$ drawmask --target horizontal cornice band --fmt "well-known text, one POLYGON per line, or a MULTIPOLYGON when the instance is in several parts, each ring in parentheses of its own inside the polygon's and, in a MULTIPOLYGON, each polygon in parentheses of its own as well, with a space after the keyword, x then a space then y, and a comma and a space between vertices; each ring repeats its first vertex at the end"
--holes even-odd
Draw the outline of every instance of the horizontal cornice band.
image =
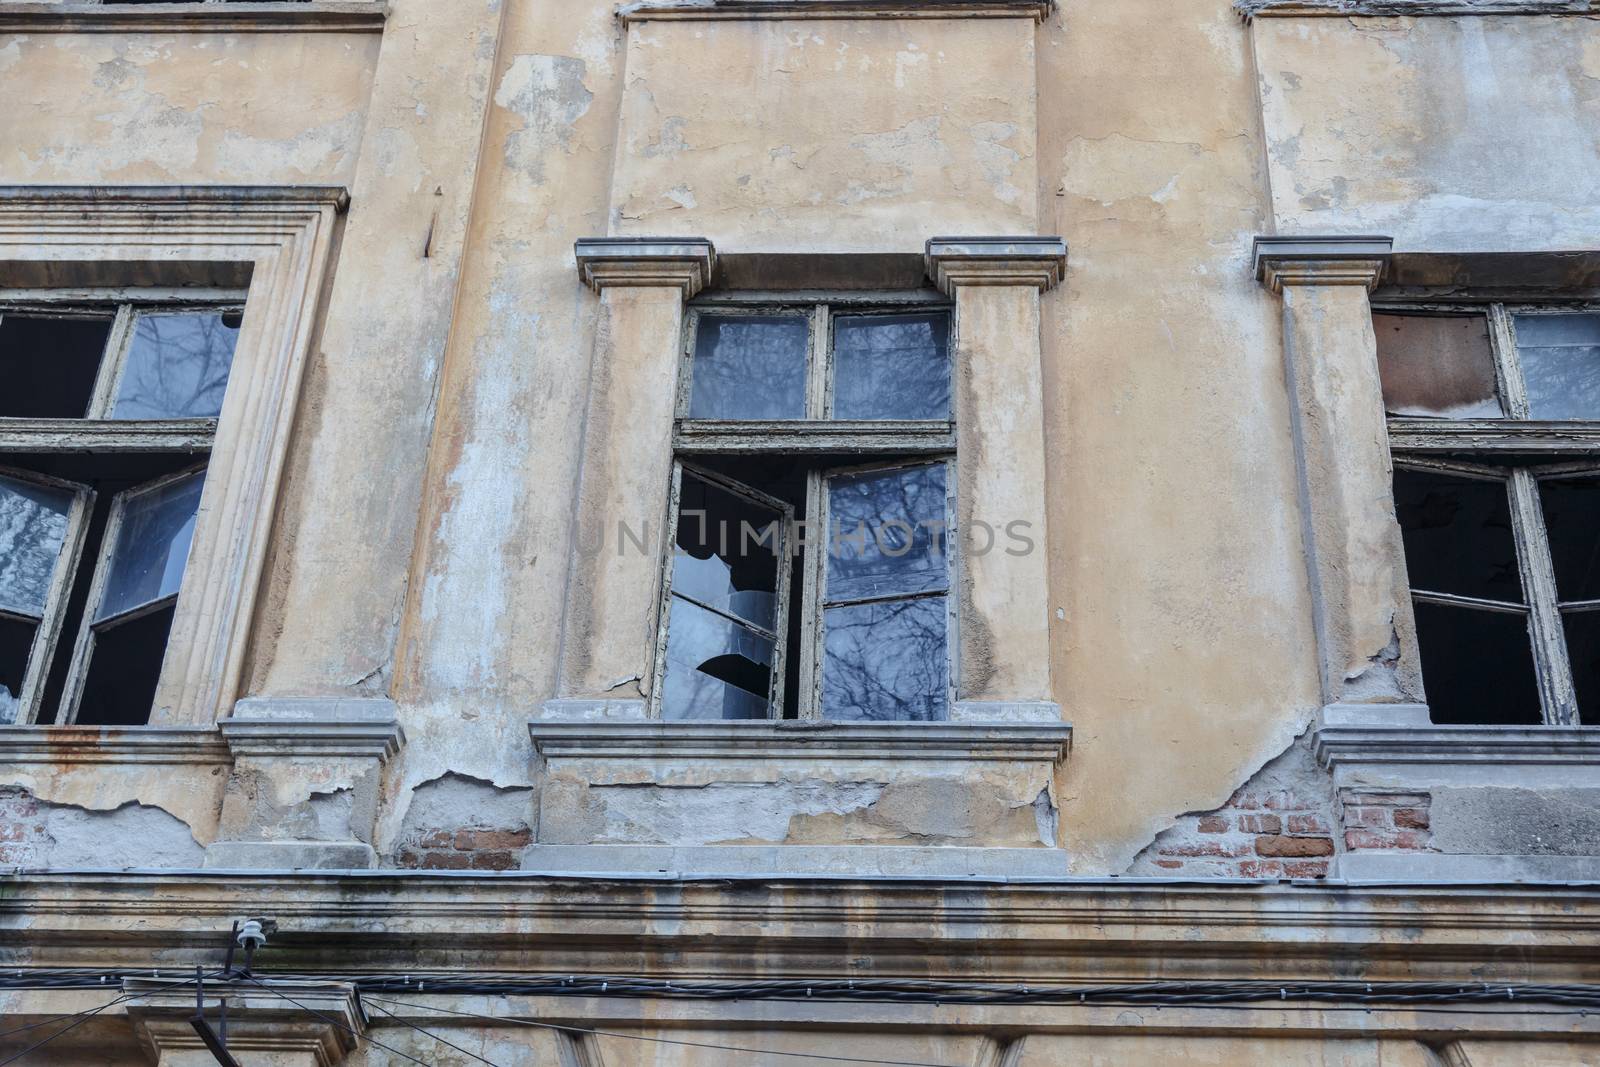
POLYGON ((301 2, 162 3, 105 5, 79 2, 51 3, 34 0, 11 0, 0 3, 0 31, 23 31, 33 33, 107 33, 144 32, 163 33, 284 32, 382 32, 387 18, 387 5, 379 0, 308 0, 301 2))
POLYGON ((1048 16, 1052 0, 640 0, 620 7, 616 13, 624 23, 655 21, 875 19, 1025 18, 1037 22, 1048 16))

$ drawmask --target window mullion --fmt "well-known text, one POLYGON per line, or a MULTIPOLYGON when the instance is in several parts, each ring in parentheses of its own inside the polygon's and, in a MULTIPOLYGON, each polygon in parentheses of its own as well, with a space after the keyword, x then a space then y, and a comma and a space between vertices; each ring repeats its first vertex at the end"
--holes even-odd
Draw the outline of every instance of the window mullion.
POLYGON ((43 617, 39 620, 20 694, 16 723, 21 724, 36 722, 66 616, 71 590, 78 572, 79 562, 93 511, 95 492, 81 487, 76 494, 69 514, 67 531, 47 595, 43 617))
POLYGON ((829 306, 823 302, 813 306, 811 314, 810 355, 807 377, 807 417, 813 419, 827 419, 831 417, 830 386, 832 373, 831 360, 831 338, 829 306))
POLYGON ((799 680, 796 715, 799 719, 821 719, 821 655, 823 632, 822 607, 827 553, 830 545, 828 509, 824 474, 819 468, 811 468, 806 475, 806 536, 802 541, 805 551, 802 574, 800 644, 799 680))
POLYGON ((675 461, 673 465, 667 513, 662 542, 662 561, 654 624, 655 644, 651 668, 651 683, 647 698, 648 715, 652 718, 661 718, 663 714, 661 700, 666 671, 666 654, 669 632, 676 533, 680 519, 683 467, 682 461, 675 461))
POLYGON ((1504 409, 1509 418, 1522 420, 1530 419, 1530 410, 1515 341, 1515 336, 1510 314, 1502 303, 1494 303, 1489 306, 1489 316, 1491 343, 1495 359, 1496 372, 1504 409))
POLYGON ((108 419, 115 402, 116 393, 121 381, 127 350, 130 344, 135 315, 131 304, 119 305, 102 357, 86 418, 91 419, 108 419))
POLYGON ((1509 486, 1512 522, 1525 596, 1530 608, 1529 624, 1544 717, 1547 724, 1570 725, 1578 721, 1577 700, 1559 607, 1551 556, 1539 501, 1537 480, 1529 470, 1521 469, 1512 472, 1509 486))

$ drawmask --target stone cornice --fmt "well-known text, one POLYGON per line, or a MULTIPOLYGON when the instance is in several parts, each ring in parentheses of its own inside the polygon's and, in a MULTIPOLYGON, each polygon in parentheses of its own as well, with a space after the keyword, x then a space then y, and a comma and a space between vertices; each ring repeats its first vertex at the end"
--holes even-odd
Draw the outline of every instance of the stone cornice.
MULTIPOLYGON (((309 1055, 319 1067, 334 1067, 356 1048, 368 1021, 353 986, 341 983, 263 978, 253 982, 205 982, 203 988, 203 1002, 208 1020, 217 1027, 224 998, 227 1003, 227 1039, 229 1052, 309 1055)), ((170 979, 126 978, 123 982, 127 1016, 159 1055, 172 1051, 199 1051, 206 1048, 190 1021, 197 1007, 193 983, 173 990, 170 979)))
POLYGON ((1261 17, 1390 17, 1399 16, 1422 17, 1430 16, 1579 15, 1600 13, 1600 4, 1593 0, 1237 0, 1234 9, 1246 20, 1261 17))
POLYGON ((0 766, 91 764, 225 765, 231 762, 230 750, 215 728, 131 726, 96 726, 0 725, 0 766))
POLYGON ((640 0, 620 6, 616 16, 626 23, 646 21, 816 19, 1026 18, 1038 22, 1049 14, 1052 0, 640 0))
POLYGON ((1066 269, 1067 245, 1059 236, 978 236, 974 237, 937 237, 927 240, 925 252, 926 272, 945 295, 953 295, 956 288, 963 285, 1011 285, 1032 286, 1045 292, 1059 284, 1066 269))
POLYGON ((1254 276, 1274 292, 1281 292, 1284 285, 1361 285, 1370 290, 1376 287, 1392 251, 1392 238, 1379 236, 1256 236, 1253 245, 1254 276))
MULTIPOLYGON (((340 212, 346 210, 350 201, 348 190, 343 186, 321 185, 181 185, 159 186, 123 185, 0 185, 0 211, 9 212, 21 209, 40 210, 59 205, 62 210, 82 212, 86 204, 97 209, 159 210, 165 206, 190 211, 213 205, 236 211, 243 207, 264 207, 270 209, 331 207, 340 212)), ((96 10, 151 11, 150 6, 118 7, 108 9, 97 6, 96 10)))
POLYGON ((337 699, 304 698, 282 699, 252 698, 239 701, 232 716, 219 722, 221 732, 235 758, 353 757, 385 760, 394 755, 405 742, 394 703, 384 698, 337 699))
POLYGON ((388 6, 380 0, 310 0, 306 2, 251 2, 207 3, 191 2, 106 5, 76 2, 49 3, 38 0, 9 0, 0 3, 0 31, 39 33, 102 33, 125 32, 192 33, 255 32, 383 32, 388 6))
POLYGON ((857 723, 794 721, 562 721, 540 718, 528 724, 536 749, 547 758, 667 760, 728 759, 744 762, 767 760, 885 760, 902 763, 957 760, 1060 761, 1070 749, 1072 727, 1063 723, 857 723))
POLYGON ((642 237, 579 238, 573 247, 576 263, 583 282, 597 291, 609 286, 677 287, 682 290, 684 299, 689 299, 707 285, 715 268, 716 256, 712 243, 706 238, 642 237))
POLYGON ((1313 750, 1320 764, 1330 768, 1355 764, 1382 765, 1502 765, 1600 766, 1600 726, 1480 726, 1352 724, 1320 726, 1314 735, 1313 750))

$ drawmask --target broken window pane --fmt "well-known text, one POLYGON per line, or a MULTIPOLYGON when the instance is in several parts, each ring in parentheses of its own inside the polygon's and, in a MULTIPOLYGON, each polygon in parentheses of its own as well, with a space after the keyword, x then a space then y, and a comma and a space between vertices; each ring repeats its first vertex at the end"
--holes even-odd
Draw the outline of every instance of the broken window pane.
POLYGON ((204 477, 201 472, 129 496, 118 532, 102 599, 95 619, 97 623, 178 593, 190 549, 204 477))
POLYGON ((1521 604, 1523 596, 1513 537, 1506 484, 1502 481, 1472 478, 1431 471, 1397 468, 1394 473, 1396 511, 1403 533, 1410 588, 1521 604))
POLYGON ((35 418, 84 418, 87 413, 112 323, 110 318, 71 318, 13 313, 0 314, 0 409, 0 417, 35 418))
POLYGON ((831 603, 885 596, 913 594, 948 589, 949 576, 945 545, 947 505, 945 464, 937 464, 836 476, 829 480, 829 545, 826 598, 831 603))
POLYGON ((67 491, 0 476, 0 610, 37 619, 43 617, 52 580, 66 536, 73 494, 67 491))
POLYGON ((699 419, 799 419, 805 417, 806 368, 809 343, 808 319, 792 315, 704 315, 700 316, 694 350, 689 417, 699 419))
POLYGON ((1600 599, 1600 477, 1548 479, 1540 483, 1541 500, 1555 574, 1558 598, 1565 603, 1600 599))
POLYGON ((1477 610, 1417 602, 1415 614, 1425 691, 1433 722, 1443 724, 1540 724, 1542 716, 1526 614, 1477 610))
POLYGON ((1385 409, 1395 415, 1465 419, 1502 417, 1486 315, 1438 315, 1407 313, 1373 313, 1373 323, 1385 409))
POLYGON ((1600 313, 1515 315, 1515 330, 1531 418, 1553 420, 1600 419, 1600 313))
POLYGON ((829 719, 859 721, 936 721, 946 719, 949 676, 946 653, 947 603, 943 595, 915 599, 831 607, 824 610, 824 659, 822 693, 822 713, 829 719))
POLYGON ((776 627, 781 512, 731 493, 686 471, 683 476, 672 576, 672 592, 757 625, 770 632, 776 627))
POLYGON ((0 615, 0 725, 17 723, 21 710, 20 699, 38 623, 0 615))
POLYGON ((670 602, 665 674, 661 698, 662 717, 669 720, 702 719, 742 720, 767 718, 770 713, 770 695, 775 641, 738 623, 674 595, 670 602))
POLYGON ((168 637, 175 610, 171 604, 158 610, 96 627, 93 649, 76 717, 76 723, 90 725, 139 725, 147 722, 154 700, 168 637))
POLYGON ((834 327, 834 416, 841 419, 945 419, 949 417, 951 372, 948 350, 948 315, 943 312, 911 314, 839 316, 834 327))
POLYGON ((207 312, 143 313, 136 320, 112 417, 118 419, 151 419, 217 416, 220 412, 242 319, 238 313, 207 312))
POLYGON ((1600 610, 1563 611, 1563 627, 1576 690, 1581 721, 1590 724, 1600 723, 1600 610))

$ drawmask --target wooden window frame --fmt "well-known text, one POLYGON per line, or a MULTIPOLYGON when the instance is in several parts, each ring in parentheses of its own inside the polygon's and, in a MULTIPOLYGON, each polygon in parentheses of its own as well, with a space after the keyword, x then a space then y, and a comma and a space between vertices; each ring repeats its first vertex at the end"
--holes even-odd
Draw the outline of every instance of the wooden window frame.
MULTIPOLYGON (((889 315, 939 311, 948 316, 946 351, 955 388, 956 327, 953 301, 935 292, 822 291, 790 293, 748 292, 706 294, 685 309, 675 403, 674 464, 666 530, 676 531, 683 469, 749 496, 753 488, 695 467, 695 458, 737 455, 860 455, 862 463, 836 467, 811 466, 806 472, 806 500, 816 514, 807 516, 806 548, 827 547, 832 536, 827 504, 827 481, 834 476, 940 463, 946 467, 946 524, 943 540, 949 579, 947 590, 947 709, 955 708, 958 663, 956 525, 956 428, 953 396, 948 420, 837 420, 832 418, 834 320, 840 315, 889 315), (688 418, 695 344, 701 317, 719 314, 779 314, 805 318, 808 325, 805 418, 788 420, 712 420, 688 418)), ((801 657, 797 720, 817 721, 824 718, 821 705, 825 552, 807 551, 799 590, 788 589, 788 573, 782 573, 771 704, 771 719, 783 718, 783 670, 789 656, 801 657), (801 599, 800 649, 787 649, 788 614, 796 594, 801 599)), ((655 676, 648 708, 649 718, 659 719, 666 664, 674 541, 665 544, 655 652, 655 676)), ((785 536, 785 559, 793 549, 793 536, 785 536)))
POLYGON ((187 421, 61 427, 57 420, 0 420, 0 447, 63 451, 85 444, 73 436, 88 430, 96 451, 211 451, 211 460, 150 721, 155 726, 206 725, 229 714, 238 696, 302 379, 333 255, 339 218, 349 203, 344 188, 324 186, 0 186, 0 291, 39 290, 68 284, 124 290, 173 285, 193 297, 244 284, 249 313, 241 326, 221 414, 212 426, 200 428, 187 421))
MULTIPOLYGON (((1549 478, 1600 473, 1600 420, 1531 420, 1513 320, 1519 314, 1600 313, 1600 303, 1589 301, 1434 301, 1373 298, 1373 313, 1473 314, 1486 317, 1502 419, 1453 419, 1389 415, 1387 422, 1394 467, 1505 483, 1525 604, 1529 630, 1543 721, 1548 725, 1577 725, 1581 722, 1561 612, 1600 610, 1600 601, 1561 602, 1557 589, 1538 483, 1549 478), (1512 457, 1524 457, 1522 464, 1507 463, 1512 457)), ((1507 612, 1509 605, 1423 590, 1409 590, 1412 601, 1507 612)))

